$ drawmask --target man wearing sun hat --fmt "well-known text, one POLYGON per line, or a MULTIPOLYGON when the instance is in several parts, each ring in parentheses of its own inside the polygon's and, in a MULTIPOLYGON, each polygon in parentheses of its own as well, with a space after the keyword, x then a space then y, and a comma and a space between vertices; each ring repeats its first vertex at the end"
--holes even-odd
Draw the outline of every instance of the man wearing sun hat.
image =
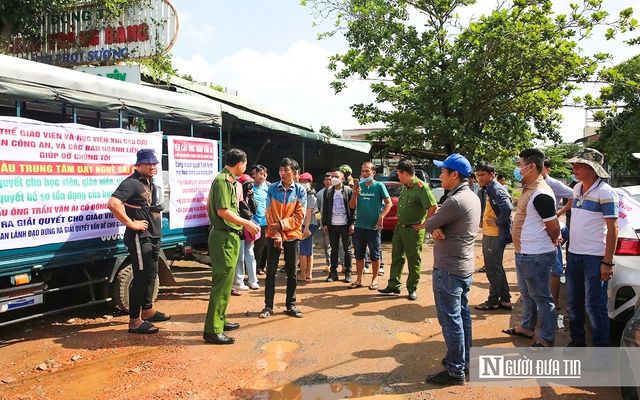
POLYGON ((162 199, 157 188, 153 182, 153 177, 157 172, 157 166, 159 162, 152 149, 142 149, 137 152, 137 158, 134 172, 121 183, 109 199, 108 206, 116 219, 126 226, 124 237, 124 243, 129 253, 133 271, 133 277, 129 294, 129 333, 144 334, 150 334, 158 332, 158 328, 151 323, 170 320, 170 316, 159 311, 153 310, 153 294, 159 267, 158 263, 162 230, 161 214, 162 208, 162 199))
POLYGON ((592 339, 594 347, 607 347, 609 343, 609 323, 606 306, 608 283, 614 272, 613 255, 617 242, 618 228, 617 224, 619 199, 612 187, 602 180, 611 178, 602 166, 604 159, 603 155, 595 149, 582 148, 577 155, 565 162, 573 165, 573 173, 580 182, 574 187, 571 210, 572 220, 566 270, 566 284, 571 343, 567 347, 585 347, 585 309, 592 326, 592 339))

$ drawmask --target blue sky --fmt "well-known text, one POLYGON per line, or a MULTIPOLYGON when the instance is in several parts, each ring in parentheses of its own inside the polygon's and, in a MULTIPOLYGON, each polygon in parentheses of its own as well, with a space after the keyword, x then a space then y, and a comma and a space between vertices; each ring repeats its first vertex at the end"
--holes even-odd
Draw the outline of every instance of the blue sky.
MULTIPOLYGON (((317 131, 322 123, 331 126, 334 131, 359 128, 357 121, 351 117, 350 105, 359 102, 369 102, 374 100, 367 83, 355 81, 349 83, 349 89, 336 96, 329 85, 334 75, 326 69, 329 56, 347 49, 346 43, 341 36, 317 41, 317 34, 327 29, 312 26, 314 19, 309 8, 300 6, 298 0, 215 0, 211 1, 193 0, 170 0, 177 10, 180 18, 180 28, 178 40, 171 51, 174 56, 173 64, 180 74, 191 74, 196 80, 219 85, 238 91, 240 97, 274 112, 313 126, 317 131)), ((585 114, 583 110, 567 109, 562 130, 565 140, 572 141, 582 136, 585 114)), ((589 42, 587 52, 610 51, 619 62, 637 53, 639 49, 598 39, 589 42)), ((462 21, 487 11, 495 4, 495 0, 480 0, 474 5, 460 11, 462 21)), ((615 12, 632 5, 632 0, 607 0, 607 9, 615 12)), ((596 94, 596 88, 592 85, 583 91, 596 94)))

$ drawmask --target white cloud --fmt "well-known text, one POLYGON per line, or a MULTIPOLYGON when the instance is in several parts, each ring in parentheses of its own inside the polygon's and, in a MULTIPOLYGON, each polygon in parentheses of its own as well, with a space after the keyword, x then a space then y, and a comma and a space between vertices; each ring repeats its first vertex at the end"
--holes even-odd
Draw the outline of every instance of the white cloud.
POLYGON ((335 131, 358 128, 359 124, 352 116, 348 106, 358 102, 370 102, 374 98, 365 82, 351 82, 348 89, 336 96, 329 85, 333 78, 333 73, 327 69, 330 53, 319 45, 302 40, 295 42, 284 54, 268 53, 261 53, 248 48, 243 49, 215 64, 208 63, 201 55, 195 55, 189 61, 174 56, 173 66, 178 69, 180 74, 190 74, 197 80, 216 84, 238 91, 239 97, 280 115, 289 117, 294 120, 310 124, 317 130, 322 123, 328 125, 335 131))

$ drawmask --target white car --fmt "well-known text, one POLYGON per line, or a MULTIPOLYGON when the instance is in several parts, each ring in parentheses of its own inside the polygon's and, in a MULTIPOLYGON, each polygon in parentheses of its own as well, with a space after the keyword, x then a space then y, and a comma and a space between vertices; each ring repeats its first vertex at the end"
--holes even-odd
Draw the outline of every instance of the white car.
POLYGON ((607 305, 609 318, 622 323, 626 323, 640 307, 640 218, 637 217, 640 212, 640 199, 636 200, 640 195, 640 186, 629 186, 616 189, 619 194, 626 193, 621 202, 619 218, 620 229, 618 236, 618 240, 613 260, 615 264, 615 270, 613 278, 609 281, 608 292, 608 300, 607 305))

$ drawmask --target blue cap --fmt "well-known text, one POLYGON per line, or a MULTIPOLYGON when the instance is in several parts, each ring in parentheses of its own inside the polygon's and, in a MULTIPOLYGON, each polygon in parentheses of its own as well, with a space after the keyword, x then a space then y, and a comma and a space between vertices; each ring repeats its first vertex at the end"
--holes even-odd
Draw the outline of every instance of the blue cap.
POLYGON ((468 160, 463 156, 457 153, 454 153, 447 157, 444 161, 440 161, 434 160, 433 162, 437 167, 446 168, 450 170, 456 171, 460 174, 468 178, 472 172, 472 168, 468 160))
POLYGON ((137 158, 136 165, 145 164, 158 164, 159 162, 155 155, 154 150, 150 149, 142 149, 137 152, 137 158))

